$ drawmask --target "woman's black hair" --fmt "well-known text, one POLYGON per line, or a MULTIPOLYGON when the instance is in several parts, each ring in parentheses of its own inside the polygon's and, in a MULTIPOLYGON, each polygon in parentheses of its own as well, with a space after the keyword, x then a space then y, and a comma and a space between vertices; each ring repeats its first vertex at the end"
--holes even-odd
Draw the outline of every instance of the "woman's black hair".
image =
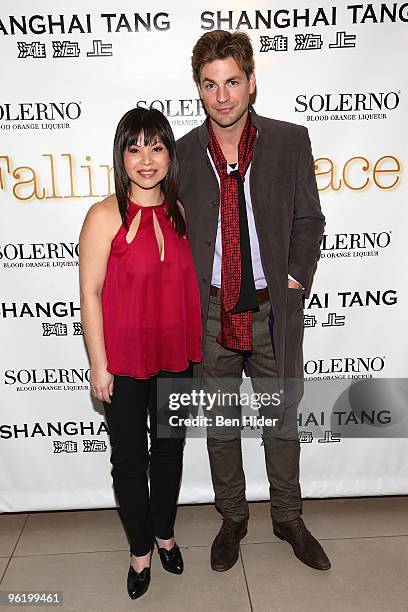
POLYGON ((166 117, 158 109, 135 108, 128 111, 121 119, 118 124, 115 135, 113 149, 113 161, 115 189, 119 210, 124 226, 128 228, 127 212, 128 208, 128 198, 130 194, 130 180, 125 169, 123 159, 125 150, 138 142, 139 136, 143 133, 144 146, 151 146, 159 139, 167 149, 169 153, 170 160, 168 172, 161 185, 168 207, 168 217, 172 222, 176 232, 180 236, 185 236, 186 230, 184 219, 177 204, 177 195, 179 175, 179 168, 174 137, 171 127, 166 117))

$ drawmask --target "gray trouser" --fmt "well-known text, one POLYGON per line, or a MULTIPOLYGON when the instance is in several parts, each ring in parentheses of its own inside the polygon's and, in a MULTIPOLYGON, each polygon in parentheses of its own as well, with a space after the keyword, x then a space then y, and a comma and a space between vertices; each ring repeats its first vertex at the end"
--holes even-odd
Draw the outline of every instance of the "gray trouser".
MULTIPOLYGON (((207 443, 216 507, 224 517, 239 521, 248 516, 248 506, 245 494, 245 478, 242 461, 241 442, 241 427, 222 429, 215 427, 207 427, 207 443)), ((275 521, 287 521, 297 518, 301 513, 302 509, 299 479, 299 465, 300 445, 298 439, 280 439, 278 433, 264 426, 262 434, 267 474, 270 485, 271 515, 275 521)), ((222 393, 239 394, 245 357, 241 353, 226 349, 215 341, 220 329, 220 298, 210 297, 204 354, 203 373, 203 386, 205 390, 215 392, 222 387, 222 393)), ((276 390, 277 372, 268 321, 271 307, 269 301, 259 306, 259 311, 253 313, 253 351, 247 356, 245 365, 255 393, 264 393, 276 390)), ((223 405, 215 404, 211 412, 213 418, 218 414, 232 416, 239 408, 228 409, 223 405)), ((265 416, 274 416, 268 410, 264 409, 265 416)))

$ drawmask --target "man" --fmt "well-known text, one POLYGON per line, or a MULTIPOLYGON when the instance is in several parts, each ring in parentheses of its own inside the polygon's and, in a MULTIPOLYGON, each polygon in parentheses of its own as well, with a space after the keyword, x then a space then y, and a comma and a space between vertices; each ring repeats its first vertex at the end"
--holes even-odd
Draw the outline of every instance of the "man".
MULTIPOLYGON (((258 116, 249 104, 256 87, 253 52, 249 37, 245 33, 218 31, 207 32, 196 42, 192 57, 193 75, 207 114, 207 120, 178 141, 177 145, 181 168, 180 198, 186 213, 186 220, 201 292, 204 360, 201 374, 206 389, 239 392, 243 368, 249 373, 255 391, 264 391, 275 382, 285 382, 284 410, 281 416, 286 425, 279 428, 264 427, 262 436, 271 498, 271 514, 275 536, 291 543, 296 557, 311 567, 322 570, 330 569, 330 562, 321 546, 306 528, 300 516, 302 511, 299 481, 299 460, 300 448, 293 416, 303 391, 303 321, 302 294, 309 291, 319 254, 319 242, 323 233, 324 221, 319 202, 309 137, 305 127, 258 116)), ((227 571, 238 559, 240 540, 247 534, 248 508, 245 496, 245 478, 242 463, 240 428, 226 430, 208 427, 207 442, 216 506, 223 516, 222 526, 211 547, 211 568, 216 571, 227 571)), ((225 406, 214 406, 214 414, 226 414, 225 406)))

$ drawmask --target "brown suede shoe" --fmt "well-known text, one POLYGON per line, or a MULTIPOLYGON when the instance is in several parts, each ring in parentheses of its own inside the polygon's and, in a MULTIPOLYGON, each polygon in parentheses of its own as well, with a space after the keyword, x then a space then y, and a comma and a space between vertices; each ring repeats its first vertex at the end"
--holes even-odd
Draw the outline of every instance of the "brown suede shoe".
POLYGON ((302 519, 300 517, 293 520, 285 522, 279 522, 273 521, 273 532, 277 537, 290 543, 293 549, 295 556, 301 561, 312 568, 320 570, 330 570, 331 564, 321 545, 312 535, 307 529, 302 519))
POLYGON ((227 571, 235 564, 238 559, 239 553, 239 546, 240 540, 246 536, 247 530, 248 519, 243 519, 242 521, 236 522, 228 518, 224 518, 222 524, 221 528, 214 541, 211 548, 211 568, 215 571, 227 571))

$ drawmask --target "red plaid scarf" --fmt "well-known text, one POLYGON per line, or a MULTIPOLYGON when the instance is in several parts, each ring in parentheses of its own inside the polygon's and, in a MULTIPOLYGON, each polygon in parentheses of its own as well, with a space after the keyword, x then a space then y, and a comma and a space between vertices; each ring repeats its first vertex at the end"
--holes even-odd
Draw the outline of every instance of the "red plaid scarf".
MULTIPOLYGON (((243 351, 252 351, 252 311, 237 313, 229 312, 235 307, 240 293, 241 283, 241 263, 238 191, 237 181, 235 177, 227 173, 227 163, 208 118, 207 124, 210 138, 209 145, 209 151, 215 165, 220 181, 221 234, 222 240, 221 285, 221 330, 217 337, 217 342, 227 348, 243 351)), ((252 160, 257 129, 251 124, 250 114, 248 111, 248 117, 241 136, 238 147, 238 170, 243 182, 247 170, 252 160)))

